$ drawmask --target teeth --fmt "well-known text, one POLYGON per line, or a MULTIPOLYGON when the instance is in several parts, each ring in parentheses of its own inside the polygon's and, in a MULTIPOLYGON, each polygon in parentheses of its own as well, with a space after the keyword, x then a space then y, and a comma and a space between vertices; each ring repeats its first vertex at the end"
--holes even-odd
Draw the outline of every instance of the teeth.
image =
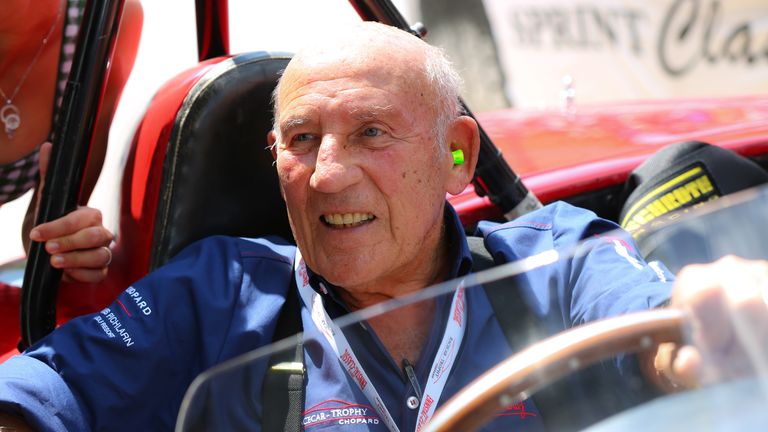
POLYGON ((329 214, 323 215, 323 219, 326 223, 337 226, 348 226, 355 225, 368 220, 371 220, 375 217, 369 213, 346 213, 344 214, 329 214))

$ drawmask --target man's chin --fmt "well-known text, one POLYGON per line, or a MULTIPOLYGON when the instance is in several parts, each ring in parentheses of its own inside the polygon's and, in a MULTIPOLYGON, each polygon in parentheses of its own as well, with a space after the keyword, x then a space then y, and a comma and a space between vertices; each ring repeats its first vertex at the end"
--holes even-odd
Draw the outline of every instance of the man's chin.
POLYGON ((355 271, 350 269, 350 273, 345 274, 337 272, 325 273, 318 271, 317 273, 321 275, 327 282, 335 286, 347 289, 355 287, 365 282, 362 277, 359 277, 359 275, 364 273, 357 273, 351 274, 355 271))
POLYGON ((369 284, 371 275, 376 274, 371 265, 351 265, 348 261, 345 265, 334 265, 331 263, 322 263, 316 268, 312 268, 313 271, 323 277, 326 281, 335 286, 341 287, 345 289, 353 289, 356 287, 369 284))

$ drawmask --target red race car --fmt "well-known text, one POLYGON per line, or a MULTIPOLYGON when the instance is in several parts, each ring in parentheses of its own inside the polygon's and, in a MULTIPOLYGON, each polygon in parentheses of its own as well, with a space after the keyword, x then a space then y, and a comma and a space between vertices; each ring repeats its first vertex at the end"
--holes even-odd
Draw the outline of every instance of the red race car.
MULTIPOLYGON (((199 64, 176 75, 157 91, 136 130, 124 169, 121 187, 119 233, 107 280, 89 289, 59 284, 56 273, 47 268, 45 251, 33 251, 27 265, 21 315, 23 341, 30 344, 73 316, 100 310, 126 287, 170 259, 189 243, 213 234, 254 237, 272 234, 292 239, 270 154, 265 150, 267 132, 272 128, 271 94, 279 74, 291 57, 288 53, 258 51, 234 54, 229 52, 227 0, 197 0, 199 64)), ((455 208, 468 232, 481 220, 503 220, 520 216, 541 205, 562 200, 588 209, 637 233, 648 251, 668 256, 693 253, 690 247, 670 253, 658 244, 660 236, 644 224, 656 221, 663 226, 665 239, 675 238, 668 230, 677 230, 672 212, 726 194, 676 177, 632 176, 633 170, 670 143, 694 142, 708 144, 730 150, 750 163, 750 169, 765 170, 768 162, 768 96, 749 96, 572 105, 548 110, 501 109, 476 113, 483 131, 483 145, 474 184, 459 195, 446 198, 455 208)), ((535 360, 509 365, 500 358, 493 361, 513 372, 493 371, 504 385, 492 391, 501 405, 492 405, 480 392, 451 406, 456 412, 473 407, 471 412, 454 415, 477 419, 469 423, 455 423, 453 431, 478 426, 481 417, 503 415, 526 417, 518 396, 602 356, 646 347, 652 342, 680 340, 684 317, 670 312, 633 322, 616 321, 606 325, 609 341, 584 334, 566 337, 591 339, 599 349, 558 345, 568 354, 556 361, 535 360), (519 378, 530 364, 539 363, 547 379, 540 382, 519 378), (614 335, 628 328, 629 333, 614 335)), ((254 362, 289 346, 267 347, 247 359, 220 368, 198 381, 183 408, 198 407, 200 394, 238 377, 254 362)), ((389 1, 349 0, 362 19, 380 21, 424 36, 424 27, 410 26, 389 1)), ((19 313, 14 303, 4 302, 0 321, 6 353, 2 361, 17 352, 19 313)), ((723 204, 726 214, 754 222, 756 209, 764 209, 764 193, 723 204)), ((77 52, 84 59, 91 58, 93 71, 103 70, 110 48, 82 37, 77 52)), ((46 185, 78 179, 85 164, 81 161, 49 174, 46 185)), ((43 197, 48 200, 61 199, 39 220, 48 220, 71 208, 76 190, 67 197, 43 197)), ((501 279, 561 260, 564 256, 546 256, 495 279, 501 279)), ((101 4, 103 30, 115 31, 103 16, 119 16, 118 1, 101 4)), ((98 89, 77 115, 90 116, 98 111, 98 89)), ((180 415, 180 429, 201 420, 180 415)), ((364 312, 345 321, 340 327, 371 316, 364 312)), ((452 287, 431 292, 440 296, 457 288, 452 287)), ((88 148, 71 151, 81 160, 88 148)), ((490 282, 479 275, 471 285, 490 282)), ((75 141, 72 137, 60 136, 62 144, 75 141)), ((687 149, 672 160, 685 159, 687 149)), ((707 401, 723 395, 702 395, 707 401)), ((766 426, 764 417, 754 424, 766 426)), ((738 386, 737 392, 753 392, 738 386)), ((320 406, 317 412, 332 412, 320 406)))

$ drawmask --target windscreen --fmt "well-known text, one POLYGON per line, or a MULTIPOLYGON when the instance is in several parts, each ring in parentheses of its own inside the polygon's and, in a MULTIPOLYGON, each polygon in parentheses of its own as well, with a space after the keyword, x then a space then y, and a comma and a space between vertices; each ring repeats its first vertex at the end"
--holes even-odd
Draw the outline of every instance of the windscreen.
MULTIPOLYGON (((498 254, 473 254, 475 272, 363 310, 348 312, 341 301, 299 288, 298 302, 304 333, 265 346, 220 365, 201 375, 190 387, 178 416, 177 431, 216 430, 272 430, 292 421, 307 431, 338 430, 597 430, 680 430, 683 426, 697 430, 764 430, 768 425, 764 407, 768 401, 768 387, 764 381, 768 369, 768 309, 765 301, 737 314, 726 307, 705 319, 690 310, 668 305, 675 276, 662 261, 677 269, 692 263, 709 263, 729 254, 755 259, 768 259, 768 236, 762 228, 768 211, 768 189, 735 194, 680 215, 647 236, 637 246, 622 232, 600 233, 567 248, 552 247, 512 261, 498 254), (699 357, 696 386, 652 379, 654 374, 643 367, 660 346, 695 346, 699 357), (729 328, 729 349, 715 348, 706 335, 729 328), (478 270, 482 259, 495 261, 485 270, 478 270), (637 258, 640 254, 653 255, 649 263, 637 258)), ((718 284, 734 282, 766 294, 765 280, 752 280, 736 273, 718 275, 718 284)))

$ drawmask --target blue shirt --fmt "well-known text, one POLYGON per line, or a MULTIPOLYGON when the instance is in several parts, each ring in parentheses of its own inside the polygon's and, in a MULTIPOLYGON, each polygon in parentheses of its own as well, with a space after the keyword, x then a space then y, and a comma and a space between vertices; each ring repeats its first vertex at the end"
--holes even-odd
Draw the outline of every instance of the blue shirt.
MULTIPOLYGON (((20 355, 0 365, 0 405, 4 411, 21 412, 33 426, 43 430, 172 430, 184 391, 197 374, 223 361, 272 342, 276 321, 289 286, 295 248, 276 239, 245 239, 214 237, 192 244, 168 264, 125 290, 108 309, 70 321, 20 355)), ((574 258, 557 262, 524 275, 516 281, 527 307, 544 332, 551 334, 591 320, 657 306, 669 296, 669 276, 659 267, 650 267, 637 255, 629 235, 609 232, 618 227, 587 212, 560 202, 506 224, 481 223, 479 231, 498 263, 514 260, 554 248, 565 251, 587 238, 574 258)), ((306 430, 386 430, 382 421, 319 334, 306 309, 302 310, 307 383, 304 422, 306 430)), ((468 313, 466 335, 440 401, 444 401, 484 371, 513 352, 497 322, 483 289, 469 288, 466 295, 468 313)), ((396 359, 392 359, 369 327, 362 323, 345 332, 361 363, 402 430, 413 430, 419 411, 407 407, 407 399, 416 393, 396 359)), ((630 356, 603 363, 587 379, 600 378, 602 387, 575 390, 592 393, 606 392, 606 404, 617 404, 615 395, 631 404, 638 371, 630 356)), ((500 413, 487 430, 542 429, 542 413, 532 400, 500 413)), ((447 319, 450 298, 438 299, 435 323, 414 370, 423 389, 447 319)), ((453 276, 465 275, 471 268, 471 258, 459 220, 450 207, 447 212, 453 276)), ((344 305, 333 294, 333 288, 323 283, 328 290, 323 299, 331 317, 346 313, 344 305)), ((267 362, 256 362, 250 370, 251 388, 260 389, 267 362)), ((313 287, 322 293, 320 276, 312 277, 313 287)))

